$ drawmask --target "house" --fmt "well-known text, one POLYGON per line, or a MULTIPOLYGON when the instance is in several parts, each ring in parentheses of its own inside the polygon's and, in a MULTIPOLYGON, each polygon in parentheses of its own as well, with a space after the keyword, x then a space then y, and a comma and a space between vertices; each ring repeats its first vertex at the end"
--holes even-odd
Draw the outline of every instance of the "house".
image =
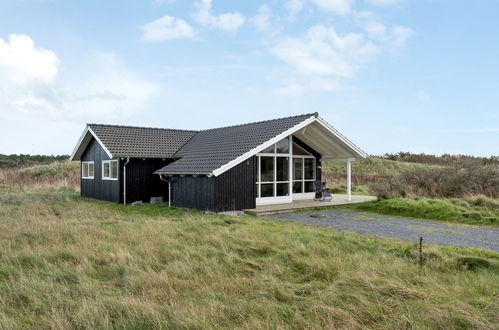
POLYGON ((71 160, 81 161, 81 196, 125 204, 137 201, 147 202, 153 197, 161 197, 173 206, 215 211, 224 211, 250 209, 262 204, 287 203, 300 199, 314 199, 314 180, 321 180, 321 161, 344 161, 347 165, 347 183, 349 198, 351 194, 351 163, 354 159, 367 157, 364 152, 315 113, 271 120, 199 131, 91 124, 87 125, 71 156, 71 160))

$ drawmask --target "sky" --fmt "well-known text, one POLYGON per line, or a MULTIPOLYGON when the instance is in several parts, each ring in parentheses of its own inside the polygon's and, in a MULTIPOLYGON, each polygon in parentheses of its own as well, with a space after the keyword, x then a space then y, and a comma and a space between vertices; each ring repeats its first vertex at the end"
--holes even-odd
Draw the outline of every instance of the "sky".
POLYGON ((499 155, 499 0, 254 0, 250 1, 208 0, 75 1, 67 0, 0 0, 0 153, 70 154, 87 123, 100 123, 186 129, 203 129, 316 112, 370 155, 404 151, 432 154, 467 154, 483 156, 499 155))

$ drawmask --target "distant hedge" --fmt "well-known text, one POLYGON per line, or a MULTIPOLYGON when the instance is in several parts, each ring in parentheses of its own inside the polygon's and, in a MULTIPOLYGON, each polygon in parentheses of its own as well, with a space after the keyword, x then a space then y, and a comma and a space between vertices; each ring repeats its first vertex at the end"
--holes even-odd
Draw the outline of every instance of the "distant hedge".
POLYGON ((465 161, 470 162, 475 162, 484 165, 499 165, 499 156, 483 157, 479 157, 467 155, 452 155, 448 154, 438 155, 434 155, 421 153, 417 154, 408 152, 399 152, 397 153, 387 153, 379 157, 389 160, 408 162, 413 163, 417 163, 446 166, 455 164, 457 162, 461 162, 465 161))
POLYGON ((23 166, 27 166, 37 164, 47 164, 56 161, 66 160, 70 157, 67 155, 38 155, 18 154, 14 154, 8 155, 0 154, 0 168, 9 168, 23 166))

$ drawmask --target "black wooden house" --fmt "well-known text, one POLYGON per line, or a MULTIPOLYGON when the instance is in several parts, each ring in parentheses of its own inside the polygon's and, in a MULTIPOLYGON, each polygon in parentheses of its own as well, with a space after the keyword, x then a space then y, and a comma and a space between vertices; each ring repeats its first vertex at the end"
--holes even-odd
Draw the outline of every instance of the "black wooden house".
POLYGON ((88 124, 70 158, 81 163, 81 196, 125 204, 137 201, 149 202, 152 197, 160 197, 172 206, 214 211, 229 211, 255 208, 259 204, 290 203, 296 199, 314 199, 314 181, 321 180, 321 162, 327 160, 345 161, 348 165, 348 187, 350 191, 350 162, 359 157, 364 158, 366 154, 327 123, 315 113, 252 123, 198 131, 92 124, 88 124))

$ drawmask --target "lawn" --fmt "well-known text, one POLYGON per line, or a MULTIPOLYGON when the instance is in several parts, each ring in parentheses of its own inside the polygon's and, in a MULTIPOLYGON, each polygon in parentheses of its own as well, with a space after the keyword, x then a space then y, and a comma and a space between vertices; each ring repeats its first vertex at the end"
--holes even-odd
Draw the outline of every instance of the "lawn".
POLYGON ((243 217, 220 216, 147 205, 132 207, 82 199, 64 189, 51 191, 0 192, 0 328, 252 328, 350 328, 395 329, 423 328, 440 329, 494 329, 499 322, 499 254, 476 249, 424 246, 424 266, 419 266, 417 246, 409 243, 243 217))

